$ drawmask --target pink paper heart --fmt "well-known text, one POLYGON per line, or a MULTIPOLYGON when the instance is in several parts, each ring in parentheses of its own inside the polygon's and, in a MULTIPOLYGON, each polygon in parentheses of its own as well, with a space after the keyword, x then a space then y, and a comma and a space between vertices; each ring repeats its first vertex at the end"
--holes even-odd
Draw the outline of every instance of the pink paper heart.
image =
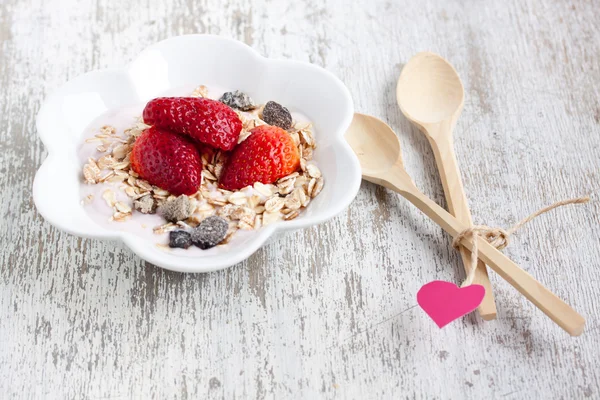
POLYGON ((461 288, 453 283, 444 281, 432 281, 421 287, 417 294, 417 301, 420 306, 440 328, 461 317, 475 310, 481 303, 485 294, 485 288, 481 285, 474 284, 461 288))

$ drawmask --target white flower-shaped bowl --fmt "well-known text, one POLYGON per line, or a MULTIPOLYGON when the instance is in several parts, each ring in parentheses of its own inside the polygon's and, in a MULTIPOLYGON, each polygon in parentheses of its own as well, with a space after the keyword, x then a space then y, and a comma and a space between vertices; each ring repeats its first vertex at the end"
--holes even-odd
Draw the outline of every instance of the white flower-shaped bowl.
POLYGON ((271 237, 279 232, 303 228, 324 222, 347 208, 358 192, 361 176, 358 160, 344 139, 344 134, 353 118, 353 103, 348 90, 335 76, 320 67, 302 62, 266 59, 242 43, 213 35, 187 35, 172 38, 158 43, 144 50, 132 63, 121 69, 109 69, 91 72, 71 80, 44 101, 37 118, 38 133, 49 153, 36 175, 33 187, 33 197, 38 210, 45 219, 57 228, 78 236, 101 239, 120 239, 140 257, 160 267, 183 272, 206 272, 221 269, 243 261, 256 251, 271 237), (199 84, 214 85, 229 90, 238 89, 250 94, 260 104, 272 99, 294 111, 303 112, 313 123, 318 145, 314 158, 323 174, 325 182, 323 190, 295 220, 273 223, 226 245, 192 255, 184 250, 167 251, 156 246, 156 242, 132 233, 107 229, 97 224, 89 217, 81 203, 80 187, 82 166, 77 154, 86 128, 96 118, 109 110, 143 103, 174 88, 199 84))

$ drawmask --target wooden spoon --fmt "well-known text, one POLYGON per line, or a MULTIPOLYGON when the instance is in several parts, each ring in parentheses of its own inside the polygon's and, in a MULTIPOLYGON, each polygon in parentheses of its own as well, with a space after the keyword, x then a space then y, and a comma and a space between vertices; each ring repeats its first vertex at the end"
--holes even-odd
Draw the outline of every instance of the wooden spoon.
MULTIPOLYGON (((432 147, 441 179, 450 213, 463 223, 472 226, 472 220, 454 151, 452 132, 463 107, 464 91, 462 83, 456 71, 445 59, 433 53, 422 52, 411 58, 402 71, 397 84, 397 102, 404 115, 424 132, 432 147)), ((497 312, 491 285, 485 264, 479 260, 473 282, 485 286, 485 296, 477 311, 484 320, 494 320, 497 312)), ((470 264, 471 252, 462 246, 460 252, 467 275, 470 264)))
MULTIPOLYGON (((400 143, 397 137, 388 125, 376 118, 356 113, 351 125, 346 134, 346 138, 358 157, 361 165, 363 179, 381 185, 399 193, 422 211, 451 235, 455 237, 470 225, 458 220, 418 190, 403 166, 400 143)), ((494 247, 478 236, 478 256, 494 270, 555 322, 572 336, 579 336, 583 331, 586 322, 582 316, 494 247)), ((472 246, 472 239, 463 239, 461 244, 471 250, 472 246)))

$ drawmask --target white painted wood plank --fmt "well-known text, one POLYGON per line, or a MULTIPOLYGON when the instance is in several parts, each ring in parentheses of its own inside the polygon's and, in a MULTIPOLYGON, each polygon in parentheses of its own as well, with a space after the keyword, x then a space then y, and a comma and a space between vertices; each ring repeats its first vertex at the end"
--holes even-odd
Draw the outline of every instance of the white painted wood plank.
POLYGON ((0 4, 0 252, 0 393, 9 398, 484 398, 594 398, 599 396, 599 330, 600 238, 599 203, 562 209, 535 221, 516 236, 506 253, 588 318, 588 329, 582 338, 570 338, 505 283, 493 276, 500 319, 486 324, 472 316, 439 331, 414 304, 419 286, 435 278, 460 282, 463 270, 447 236, 405 201, 386 190, 364 183, 355 202, 345 214, 319 227, 289 235, 230 270, 204 275, 183 275, 156 269, 116 244, 79 239, 55 230, 36 213, 31 197, 31 182, 46 153, 35 134, 34 118, 43 96, 70 78, 91 69, 121 66, 150 43, 178 34, 202 32, 226 35, 246 42, 266 56, 311 61, 335 73, 348 85, 358 110, 384 118, 400 135, 407 167, 419 186, 442 205, 443 195, 432 154, 424 137, 402 117, 394 101, 395 81, 403 64, 415 52, 428 49, 443 54, 455 65, 466 85, 467 100, 456 130, 457 155, 475 222, 508 226, 534 210, 556 200, 599 190, 600 152, 600 40, 595 19, 596 3, 538 0, 466 4, 433 0, 414 2, 300 0, 296 2, 226 0, 105 2, 97 0, 3 0, 0 4))

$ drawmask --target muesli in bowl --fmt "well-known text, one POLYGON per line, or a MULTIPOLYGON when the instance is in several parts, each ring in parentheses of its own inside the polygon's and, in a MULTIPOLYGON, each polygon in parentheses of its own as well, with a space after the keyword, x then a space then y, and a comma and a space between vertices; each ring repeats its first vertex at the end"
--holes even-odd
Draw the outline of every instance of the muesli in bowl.
POLYGON ((205 249, 227 244, 238 231, 252 231, 281 220, 294 220, 323 189, 324 179, 312 156, 316 146, 311 124, 302 116, 273 101, 258 106, 247 94, 237 91, 223 93, 200 86, 186 97, 160 97, 147 102, 141 116, 134 117, 135 108, 102 116, 96 120, 79 153, 83 165, 81 191, 86 211, 93 220, 108 228, 129 231, 152 238, 160 248, 205 249))

